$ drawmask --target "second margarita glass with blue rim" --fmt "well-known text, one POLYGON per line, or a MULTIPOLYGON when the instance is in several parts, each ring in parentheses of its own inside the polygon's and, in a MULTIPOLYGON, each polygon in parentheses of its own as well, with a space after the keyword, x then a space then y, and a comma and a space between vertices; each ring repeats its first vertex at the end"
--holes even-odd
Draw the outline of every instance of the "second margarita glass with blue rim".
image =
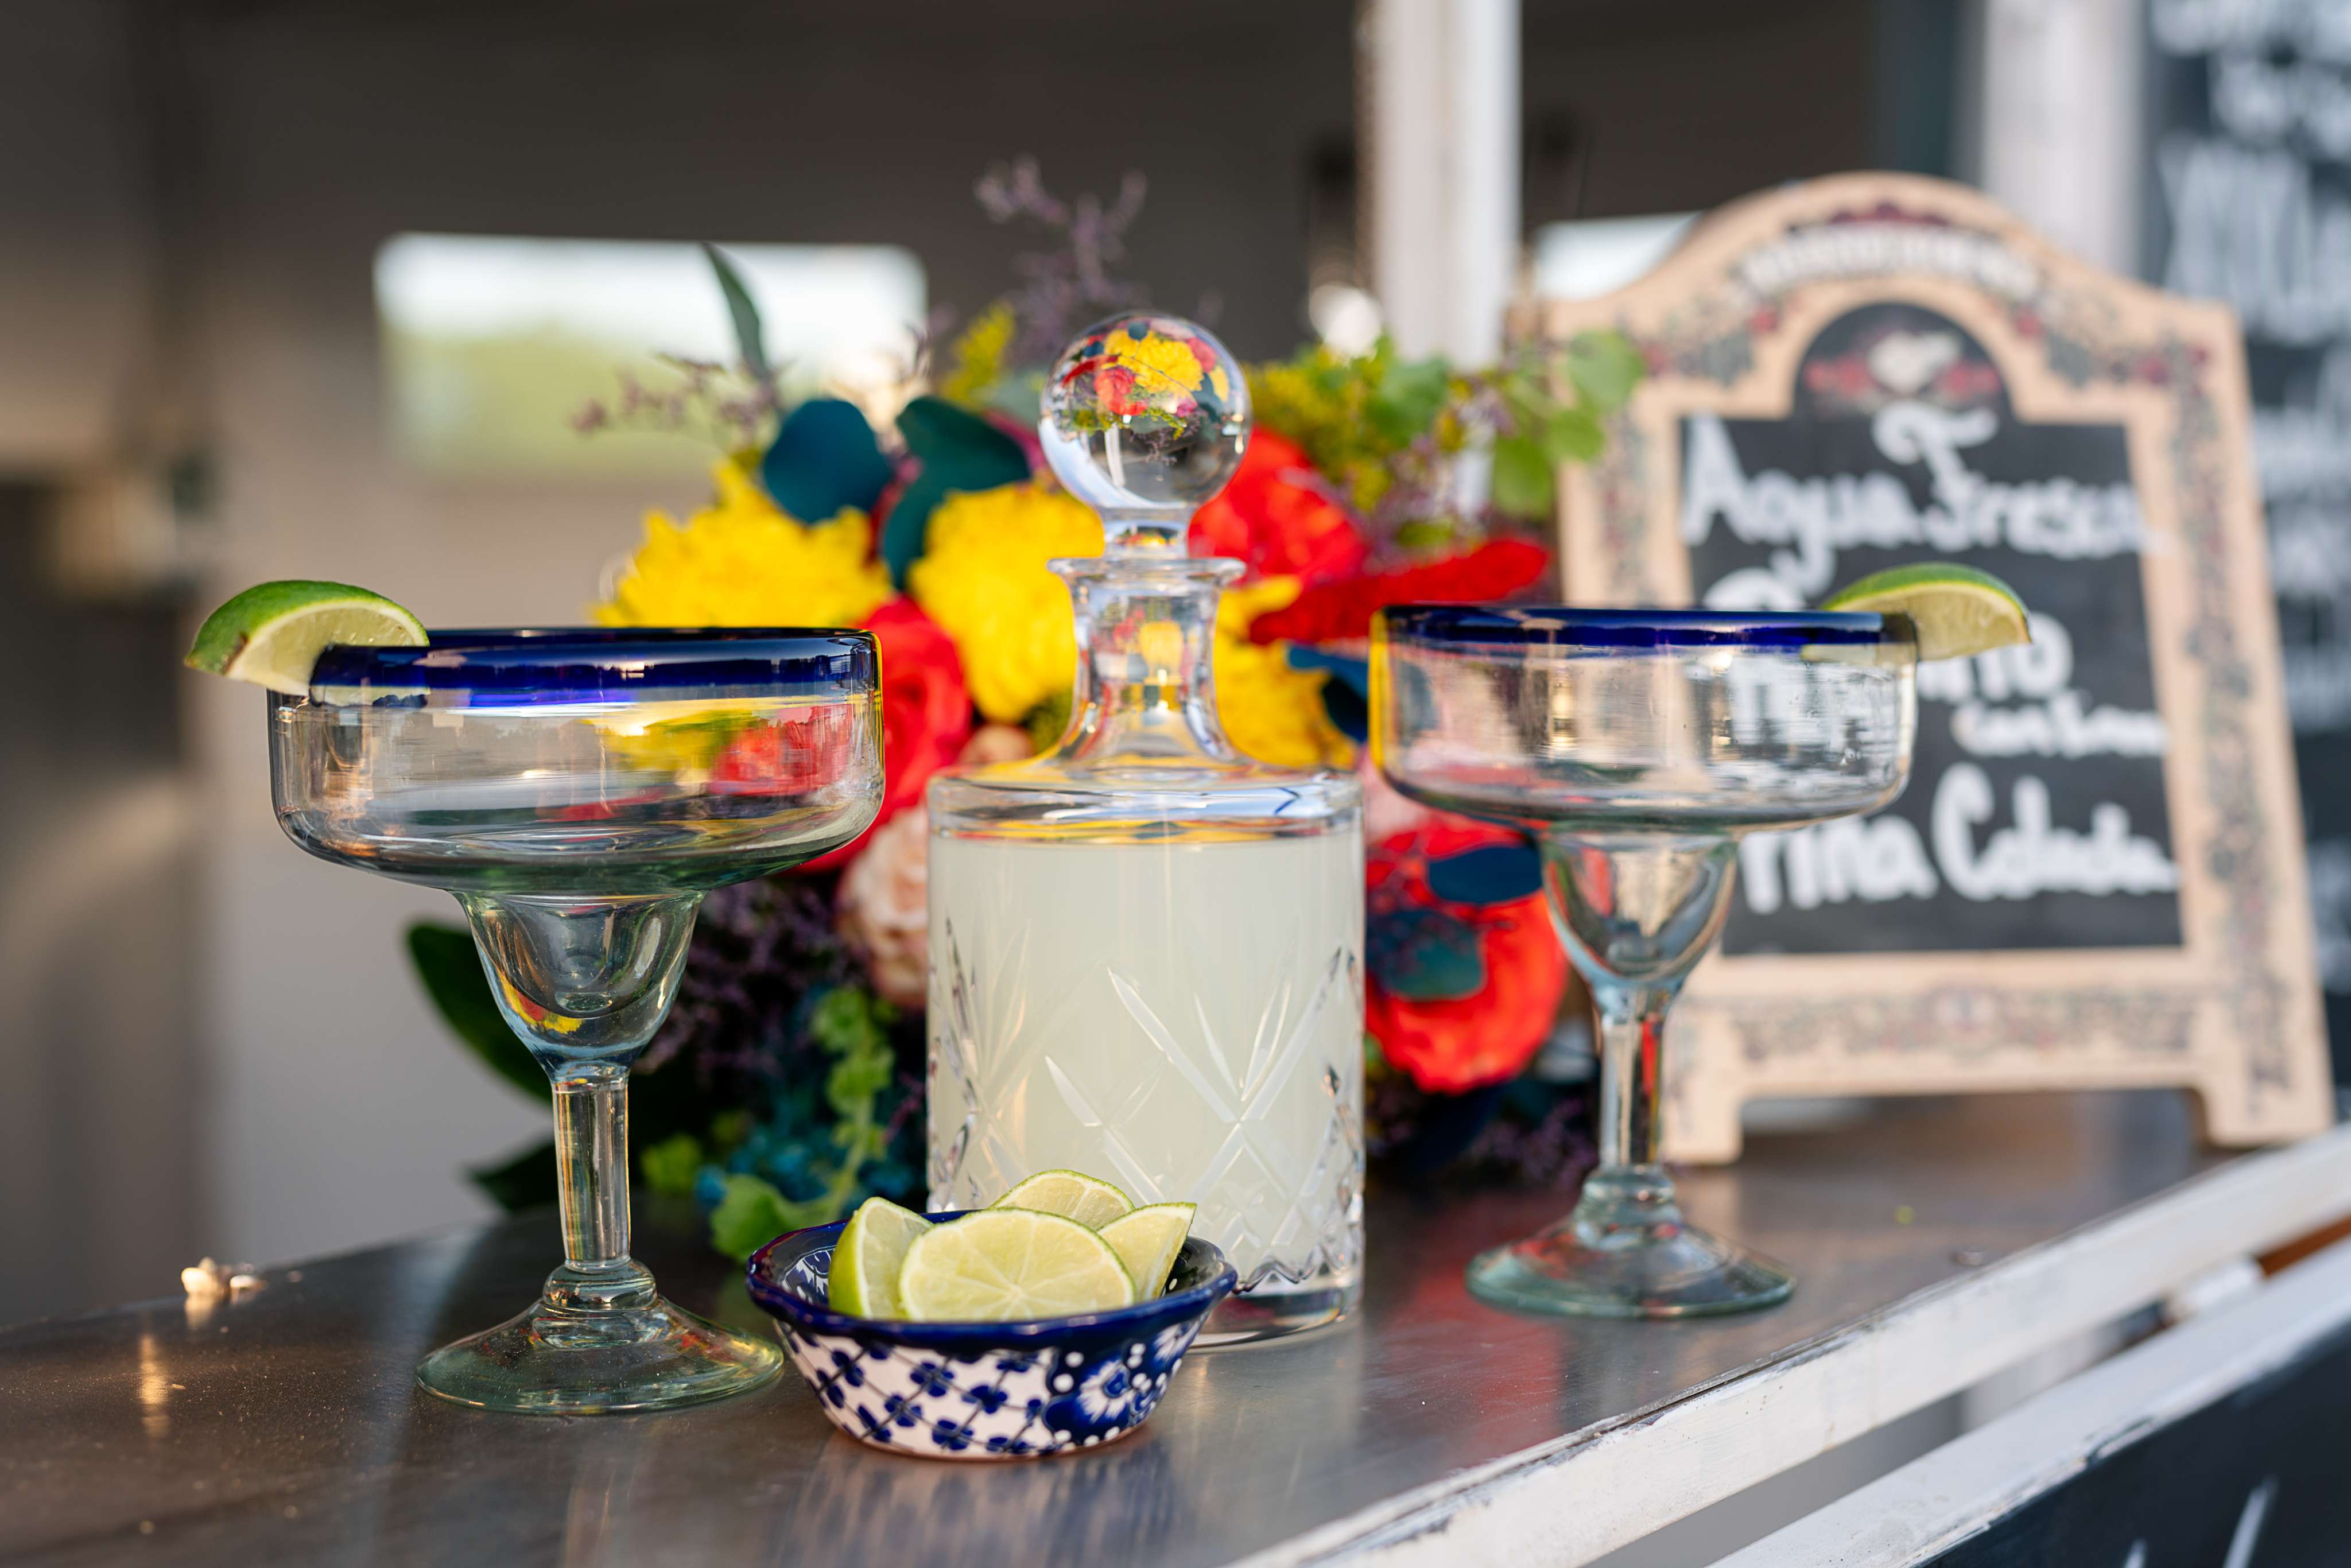
POLYGON ((1471 1291, 1495 1304, 1565 1314, 1665 1317, 1747 1310, 1785 1300, 1793 1282, 1786 1268, 1687 1223, 1660 1158, 1666 1012, 1687 977, 1718 936, 1729 905, 1740 836, 1875 810, 1893 801, 1907 780, 1915 727, 1916 632, 1901 615, 1403 606, 1384 611, 1374 627, 1371 739, 1376 765, 1404 794, 1432 807, 1521 827, 1539 841, 1548 903, 1570 957, 1592 988, 1602 1019, 1599 1160, 1573 1214, 1533 1237, 1479 1255, 1468 1270, 1471 1291))
POLYGON ((542 1414, 584 1414, 688 1405, 760 1385, 781 1370, 776 1344, 702 1321, 661 1298, 647 1270, 629 1257, 627 1086, 630 1065, 655 1034, 674 998, 700 899, 709 889, 783 871, 851 841, 876 817, 883 782, 877 652, 869 633, 833 630, 435 632, 425 647, 326 649, 305 695, 271 695, 268 709, 273 790, 279 824, 298 845, 328 860, 452 892, 465 910, 499 1011, 551 1080, 565 1257, 535 1304, 507 1322, 436 1351, 417 1371, 431 1392, 478 1407, 542 1414))

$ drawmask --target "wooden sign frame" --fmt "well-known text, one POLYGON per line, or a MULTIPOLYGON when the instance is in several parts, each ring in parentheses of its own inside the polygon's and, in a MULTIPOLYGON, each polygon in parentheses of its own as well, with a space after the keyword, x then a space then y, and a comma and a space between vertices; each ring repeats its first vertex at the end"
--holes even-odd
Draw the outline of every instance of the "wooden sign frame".
POLYGON ((2179 877, 2180 946, 1709 956, 1673 1011, 1667 1154, 1681 1160, 1729 1160, 1740 1151, 1741 1103, 1761 1097, 2176 1085, 2197 1092, 2208 1137, 2231 1145, 2285 1140, 2331 1125, 2334 1113, 2261 504, 2252 469, 2242 340, 2226 307, 2176 298, 2064 255, 1978 192, 1916 175, 1853 174, 1794 184, 1735 204, 1707 219, 1653 273, 1613 297, 1541 305, 1537 329, 1552 341, 1593 327, 1614 327, 1642 349, 1652 371, 1612 427, 1603 459, 1568 475, 1562 489, 1562 567, 1569 602, 1617 605, 1691 603, 1690 557, 1679 536, 1682 417, 1698 412, 1758 420, 1791 413, 1798 363, 1821 329, 1864 304, 1897 300, 1938 313, 1972 335, 2001 375, 2015 419, 2121 424, 2148 544, 2139 557, 2157 702, 2167 733, 2162 787, 2179 877))

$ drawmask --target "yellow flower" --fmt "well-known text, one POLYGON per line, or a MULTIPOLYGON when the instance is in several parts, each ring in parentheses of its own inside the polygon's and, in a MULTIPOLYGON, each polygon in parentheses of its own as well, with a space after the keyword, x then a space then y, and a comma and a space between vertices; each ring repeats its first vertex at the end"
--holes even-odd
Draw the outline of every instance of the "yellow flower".
POLYGON ((1132 326, 1125 334, 1113 335, 1105 346, 1111 361, 1136 371, 1136 392, 1144 397, 1163 395, 1167 387, 1188 393, 1199 388, 1205 371, 1190 346, 1182 340, 1153 335, 1135 336, 1132 326))
POLYGON ((948 357, 953 367, 938 385, 939 396, 966 407, 980 407, 990 389, 1004 377, 1018 322, 1008 302, 999 300, 975 318, 952 343, 948 357))
POLYGON ((929 519, 925 553, 910 570, 906 585, 914 600, 945 630, 957 649, 975 703, 987 720, 1017 723, 1042 702, 1069 694, 1076 665, 1071 609, 1067 591, 1045 566, 1051 559, 1098 555, 1102 549, 1102 526, 1093 512, 1067 495, 1024 483, 948 496, 929 519))
POLYGON ((1296 578, 1269 578, 1257 583, 1228 590, 1221 600, 1213 654, 1213 667, 1220 721, 1235 747, 1266 762, 1286 767, 1353 766, 1353 746, 1330 720, 1322 697, 1323 673, 1297 671, 1288 664, 1285 643, 1258 645, 1248 641, 1247 627, 1258 615, 1285 607, 1297 598, 1302 585, 1296 578))
POLYGON ((647 514, 644 541, 620 575, 611 599, 592 611, 599 622, 611 625, 740 626, 745 625, 855 626, 892 596, 887 569, 872 557, 872 529, 864 514, 846 507, 829 521, 807 525, 780 511, 744 466, 728 460, 713 467, 716 498, 682 528, 659 510, 647 514))

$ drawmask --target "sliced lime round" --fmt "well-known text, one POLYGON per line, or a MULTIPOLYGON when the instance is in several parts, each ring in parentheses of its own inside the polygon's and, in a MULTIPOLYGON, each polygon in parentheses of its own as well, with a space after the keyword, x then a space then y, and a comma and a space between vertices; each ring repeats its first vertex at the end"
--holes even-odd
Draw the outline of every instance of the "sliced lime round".
POLYGON ((908 1249, 898 1277, 898 1295, 906 1317, 916 1322, 1012 1322, 1095 1312, 1134 1304, 1136 1287, 1114 1249, 1092 1230, 1063 1216, 999 1207, 974 1212, 918 1235, 908 1249))
POLYGON ((1919 562, 1872 574, 1830 595, 1822 609, 1907 615, 1916 628, 1921 662, 1959 657, 2031 641, 2027 612, 2013 591, 1999 578, 1973 567, 1949 562, 1919 562))
POLYGON ((872 1318, 893 1319, 905 1315, 897 1297, 897 1279, 907 1251, 919 1236, 933 1228, 929 1219, 877 1196, 864 1200, 844 1228, 833 1249, 828 1281, 828 1304, 837 1312, 872 1318))
POLYGON ((1168 1279, 1193 1222, 1197 1206, 1190 1203, 1165 1203, 1139 1207, 1101 1227, 1097 1234, 1113 1249, 1137 1286, 1138 1299, 1150 1299, 1165 1292, 1168 1279))
POLYGON ((1097 1228, 1136 1207, 1123 1190, 1102 1179, 1070 1169, 1050 1169, 1027 1177, 997 1200, 995 1207, 1022 1208, 1065 1217, 1091 1228, 1097 1228))
POLYGON ((304 695, 319 653, 329 645, 411 646, 426 644, 426 630, 413 614, 388 599, 363 589, 334 582, 294 580, 267 582, 244 591, 219 607, 205 620, 183 662, 192 668, 262 686, 285 695, 304 695))

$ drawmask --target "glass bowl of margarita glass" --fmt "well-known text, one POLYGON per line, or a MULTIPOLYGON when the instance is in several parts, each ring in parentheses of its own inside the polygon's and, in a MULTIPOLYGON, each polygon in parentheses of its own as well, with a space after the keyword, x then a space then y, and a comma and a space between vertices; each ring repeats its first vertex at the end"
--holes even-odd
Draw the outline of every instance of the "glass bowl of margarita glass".
POLYGON ((510 1321, 434 1352, 417 1370, 432 1393, 481 1408, 552 1415, 643 1410, 692 1404, 760 1385, 781 1370, 778 1345, 705 1322, 662 1299, 648 1271, 629 1256, 627 1073, 669 1010, 701 898, 711 888, 782 872, 854 839, 876 816, 883 784, 878 655, 871 635, 852 631, 563 629, 435 632, 423 647, 327 647, 303 695, 270 694, 267 711, 273 792, 278 823, 298 846, 327 860, 453 893, 465 912, 499 1011, 550 1079, 565 1259, 535 1303, 510 1321))
POLYGON ((1740 836, 1876 810, 1896 800, 1907 780, 1916 722, 1917 632, 1903 614, 1401 606, 1383 611, 1374 624, 1371 665, 1371 745, 1377 767, 1400 791, 1419 803, 1522 829, 1539 846, 1547 903, 1570 958, 1591 987, 1600 1019, 1599 1159, 1572 1215, 1531 1237, 1480 1254, 1468 1268, 1469 1288, 1483 1300, 1516 1309, 1577 1315, 1667 1317, 1740 1311, 1784 1301, 1793 1284, 1787 1268, 1687 1222, 1661 1159, 1667 1008, 1717 937, 1729 906, 1740 836))

